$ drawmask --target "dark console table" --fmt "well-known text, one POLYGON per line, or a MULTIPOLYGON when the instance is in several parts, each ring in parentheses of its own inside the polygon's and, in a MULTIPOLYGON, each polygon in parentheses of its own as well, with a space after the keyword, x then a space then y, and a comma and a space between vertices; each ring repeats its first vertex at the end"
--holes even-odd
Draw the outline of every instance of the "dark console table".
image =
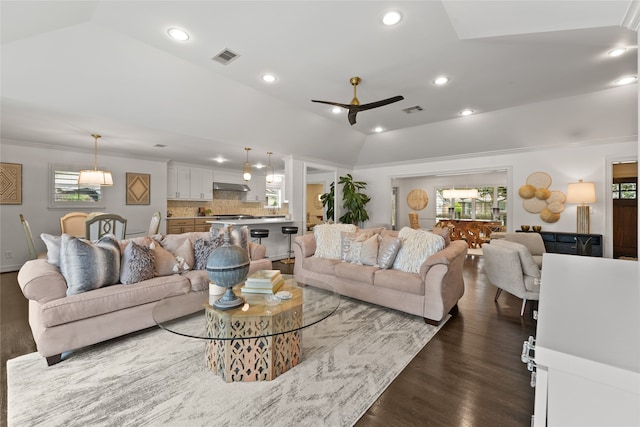
POLYGON ((556 253, 576 255, 599 257, 603 257, 603 248, 602 235, 598 234, 587 234, 560 232, 541 231, 539 232, 543 239, 546 251, 552 253, 556 253))

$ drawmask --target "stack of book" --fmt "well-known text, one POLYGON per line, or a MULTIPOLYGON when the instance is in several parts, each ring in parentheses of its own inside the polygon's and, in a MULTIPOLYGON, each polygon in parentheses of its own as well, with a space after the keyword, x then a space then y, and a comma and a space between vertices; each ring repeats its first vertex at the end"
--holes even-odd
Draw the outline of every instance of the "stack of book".
POLYGON ((248 276, 243 287, 241 287, 241 291, 245 293, 256 293, 275 294, 278 289, 284 284, 284 279, 281 274, 280 270, 259 270, 248 276))

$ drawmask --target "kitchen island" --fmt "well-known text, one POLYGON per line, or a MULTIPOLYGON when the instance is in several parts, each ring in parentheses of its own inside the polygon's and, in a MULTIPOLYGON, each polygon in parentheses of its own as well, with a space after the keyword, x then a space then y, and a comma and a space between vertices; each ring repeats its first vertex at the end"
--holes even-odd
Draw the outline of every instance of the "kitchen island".
POLYGON ((206 220, 206 223, 215 226, 231 225, 235 227, 240 227, 247 226, 250 230, 256 228, 265 229, 269 230, 269 237, 261 239, 261 243, 267 248, 266 257, 273 261, 287 258, 288 244, 289 240, 288 235, 283 234, 281 227, 287 225, 298 225, 299 234, 303 229, 301 225, 296 221, 288 219, 283 216, 264 216, 260 217, 233 219, 223 218, 225 219, 212 219, 206 220))

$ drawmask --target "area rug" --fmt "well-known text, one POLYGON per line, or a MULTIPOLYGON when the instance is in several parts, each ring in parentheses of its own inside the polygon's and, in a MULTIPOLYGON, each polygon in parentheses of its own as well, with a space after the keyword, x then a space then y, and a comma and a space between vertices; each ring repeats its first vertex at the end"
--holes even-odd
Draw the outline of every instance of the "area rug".
POLYGON ((317 426, 352 426, 411 360, 440 329, 426 324, 422 318, 343 297, 340 307, 332 316, 303 331, 301 363, 272 381, 247 383, 227 383, 204 367, 204 342, 176 335, 154 328, 86 348, 76 352, 59 364, 47 368, 44 358, 34 352, 8 361, 8 426, 60 425, 69 426, 317 426))

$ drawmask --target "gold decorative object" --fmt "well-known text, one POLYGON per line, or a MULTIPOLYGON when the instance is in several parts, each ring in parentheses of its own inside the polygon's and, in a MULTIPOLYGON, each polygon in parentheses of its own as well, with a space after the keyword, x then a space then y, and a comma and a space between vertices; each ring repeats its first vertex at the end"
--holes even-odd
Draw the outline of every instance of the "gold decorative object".
POLYGON ((550 197, 551 193, 547 188, 537 188, 535 191, 535 197, 541 200, 546 200, 550 197))
POLYGON ((545 208, 540 214, 540 217, 544 222, 549 223, 553 223, 557 222, 560 218, 560 214, 551 212, 549 209, 545 208))
POLYGON ((556 190, 549 190, 553 179, 545 172, 536 172, 529 175, 526 180, 526 184, 520 187, 519 194, 523 199, 523 207, 527 212, 540 214, 540 218, 545 222, 550 223, 556 222, 560 217, 560 213, 564 211, 564 203, 566 199, 564 193, 556 190))
POLYGON ((533 186, 528 184, 525 184, 520 187, 518 191, 519 196, 524 199, 530 199, 534 197, 536 191, 536 187, 533 186))
POLYGON ((407 203, 409 207, 413 210, 421 210, 425 208, 428 204, 429 199, 427 194, 424 190, 420 189, 413 189, 408 193, 407 198, 407 203))
POLYGON ((18 205, 22 204, 22 164, 10 163, 0 163, 0 204, 11 204, 18 205))
POLYGON ((537 188, 547 188, 551 186, 552 180, 548 174, 544 172, 536 172, 529 175, 526 181, 526 183, 533 186, 537 188))
POLYGON ((136 173, 132 173, 126 172, 126 205, 150 205, 150 174, 136 173))
POLYGON ((521 230, 527 232, 525 231, 529 231, 530 227, 529 225, 521 225, 521 230))
POLYGON ((265 172, 265 178, 267 183, 272 183, 274 180, 274 169, 272 165, 271 164, 271 158, 272 152, 267 152, 269 160, 268 161, 265 172))
POLYGON ((242 172, 243 179, 246 181, 250 181, 252 176, 252 166, 249 160, 248 156, 251 149, 252 148, 245 147, 244 149, 246 152, 246 161, 243 165, 242 172))
POLYGON ((523 207, 527 212, 536 214, 540 212, 548 206, 545 200, 541 200, 535 197, 533 198, 527 199, 523 201, 523 207))
POLYGON ((533 226, 532 227, 533 231, 538 232, 540 232, 542 228, 540 225, 535 225, 533 226))
POLYGON ((576 183, 569 183, 568 188, 567 203, 581 203, 577 208, 577 232, 587 234, 590 232, 589 206, 587 204, 596 202, 595 185, 593 182, 584 182, 580 180, 576 183))

